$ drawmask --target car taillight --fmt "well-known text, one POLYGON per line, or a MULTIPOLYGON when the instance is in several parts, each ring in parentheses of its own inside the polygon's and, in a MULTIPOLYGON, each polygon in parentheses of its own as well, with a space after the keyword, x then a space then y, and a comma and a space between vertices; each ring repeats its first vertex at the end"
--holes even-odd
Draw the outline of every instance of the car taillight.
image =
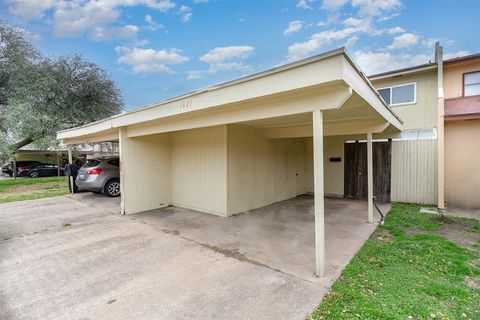
POLYGON ((97 168, 89 170, 86 172, 91 175, 96 175, 101 174, 102 170, 103 169, 97 168))

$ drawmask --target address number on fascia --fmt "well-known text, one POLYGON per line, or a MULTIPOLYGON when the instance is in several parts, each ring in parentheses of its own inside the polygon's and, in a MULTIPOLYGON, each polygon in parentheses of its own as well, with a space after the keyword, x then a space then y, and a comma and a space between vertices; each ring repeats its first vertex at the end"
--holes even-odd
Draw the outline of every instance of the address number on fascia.
POLYGON ((180 109, 183 110, 191 109, 193 104, 192 103, 192 99, 187 99, 180 102, 180 109))

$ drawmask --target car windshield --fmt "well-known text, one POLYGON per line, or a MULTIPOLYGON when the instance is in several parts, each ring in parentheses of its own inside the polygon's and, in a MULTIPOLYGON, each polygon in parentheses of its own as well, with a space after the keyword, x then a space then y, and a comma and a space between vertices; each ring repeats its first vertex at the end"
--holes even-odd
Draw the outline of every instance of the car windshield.
POLYGON ((83 167, 93 167, 97 166, 101 163, 100 161, 95 159, 90 159, 92 160, 87 160, 87 161, 84 165, 83 167))

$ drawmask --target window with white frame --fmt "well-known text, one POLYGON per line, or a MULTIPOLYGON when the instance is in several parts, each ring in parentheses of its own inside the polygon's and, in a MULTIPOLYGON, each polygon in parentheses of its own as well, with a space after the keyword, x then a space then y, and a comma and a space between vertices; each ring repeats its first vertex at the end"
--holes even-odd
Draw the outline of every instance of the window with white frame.
POLYGON ((393 106, 403 105, 416 103, 416 83, 409 83, 400 85, 381 88, 377 90, 381 96, 388 105, 393 106))
POLYGON ((464 96, 471 96, 480 95, 480 71, 476 72, 465 73, 464 75, 464 96))

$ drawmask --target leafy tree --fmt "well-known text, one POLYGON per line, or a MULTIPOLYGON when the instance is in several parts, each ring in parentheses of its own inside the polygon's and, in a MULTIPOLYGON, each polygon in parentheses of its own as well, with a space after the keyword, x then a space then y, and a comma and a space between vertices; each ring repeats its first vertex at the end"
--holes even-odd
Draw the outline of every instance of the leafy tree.
POLYGON ((0 21, 0 157, 4 160, 12 155, 20 148, 30 144, 44 147, 57 145, 55 135, 58 130, 85 124, 119 113, 123 105, 123 100, 117 87, 105 71, 95 64, 87 61, 78 55, 67 55, 52 59, 43 57, 27 40, 23 31, 13 28, 0 21))

